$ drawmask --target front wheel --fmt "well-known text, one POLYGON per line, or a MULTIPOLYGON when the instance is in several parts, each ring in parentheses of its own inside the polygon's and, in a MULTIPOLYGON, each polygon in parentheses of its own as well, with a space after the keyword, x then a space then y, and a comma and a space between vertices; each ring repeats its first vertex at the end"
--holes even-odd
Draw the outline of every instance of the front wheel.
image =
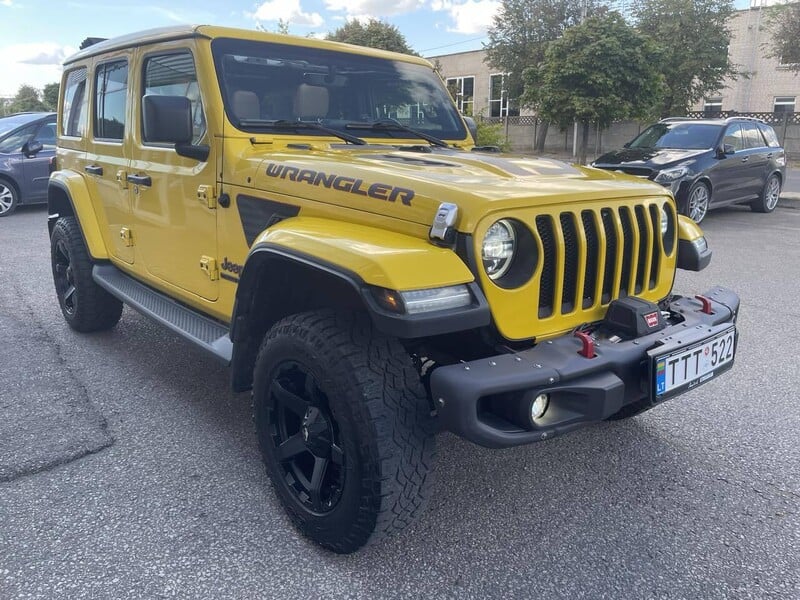
POLYGON ((14 185, 0 178, 0 217, 9 216, 15 211, 18 204, 18 193, 14 185))
POLYGON ((773 174, 768 177, 760 196, 758 200, 750 203, 751 209, 756 212, 765 213, 770 213, 774 211, 777 206, 780 197, 781 189, 781 182, 778 175, 773 174))
POLYGON ((387 534, 401 530, 421 513, 431 485, 435 428, 426 394, 411 360, 399 342, 374 330, 366 315, 320 311, 290 316, 274 325, 263 341, 255 366, 253 398, 256 433, 266 467, 278 497, 298 530, 324 547, 338 553, 349 553, 387 534))
POLYGON ((83 333, 110 329, 120 320, 123 306, 121 302, 95 283, 92 277, 92 262, 85 247, 79 225, 74 217, 60 217, 54 226, 51 237, 51 261, 56 293, 62 313, 69 326, 75 330, 83 333))
POLYGON ((696 223, 700 223, 705 217, 709 209, 711 198, 711 191, 707 184, 701 181, 694 183, 690 189, 685 202, 680 212, 691 219, 696 223))

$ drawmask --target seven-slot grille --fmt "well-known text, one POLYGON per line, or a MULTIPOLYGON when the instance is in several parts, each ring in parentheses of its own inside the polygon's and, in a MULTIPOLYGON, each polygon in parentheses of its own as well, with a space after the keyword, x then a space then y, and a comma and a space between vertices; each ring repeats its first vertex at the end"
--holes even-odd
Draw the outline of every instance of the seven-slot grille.
POLYGON ((606 304, 618 297, 645 293, 658 285, 663 250, 660 238, 661 214, 658 204, 638 204, 591 210, 569 211, 535 217, 535 230, 542 242, 542 265, 539 289, 538 316, 542 318, 589 309, 599 304, 606 304))

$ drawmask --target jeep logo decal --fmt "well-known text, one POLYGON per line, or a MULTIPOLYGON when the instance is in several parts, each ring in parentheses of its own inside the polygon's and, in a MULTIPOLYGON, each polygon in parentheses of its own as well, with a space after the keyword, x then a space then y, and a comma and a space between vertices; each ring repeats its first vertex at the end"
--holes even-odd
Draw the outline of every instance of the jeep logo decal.
POLYGON ((395 202, 399 199, 403 205, 410 206, 415 193, 413 190, 380 183, 365 184, 363 180, 334 174, 328 174, 308 169, 301 169, 294 167, 269 163, 266 170, 268 176, 292 181, 299 183, 304 182, 310 185, 323 187, 362 196, 368 196, 373 198, 390 202, 395 202))

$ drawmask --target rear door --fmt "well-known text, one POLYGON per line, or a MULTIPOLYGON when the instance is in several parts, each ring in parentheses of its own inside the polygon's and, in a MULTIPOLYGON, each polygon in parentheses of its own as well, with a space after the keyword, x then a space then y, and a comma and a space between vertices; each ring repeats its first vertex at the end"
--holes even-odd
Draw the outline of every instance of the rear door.
POLYGON ((746 165, 747 180, 745 186, 746 194, 754 196, 760 194, 766 182, 770 163, 768 155, 771 151, 768 147, 766 142, 756 122, 742 123, 746 147, 746 152, 748 159, 746 165))
POLYGON ((141 51, 137 59, 136 110, 136 125, 132 131, 134 156, 130 176, 135 182, 130 189, 137 239, 137 265, 144 267, 149 275, 206 300, 216 300, 218 296, 217 214, 214 190, 216 157, 214 144, 208 132, 192 46, 175 46, 171 50, 141 51), (205 161, 178 155, 172 145, 145 140, 141 118, 142 97, 146 95, 187 96, 192 106, 194 133, 193 144, 204 144, 210 146, 210 154, 205 161))
POLYGON ((128 89, 130 51, 119 51, 97 63, 92 78, 90 132, 83 169, 89 183, 94 188, 92 195, 99 200, 105 214, 108 238, 111 242, 110 249, 115 257, 128 263, 134 263, 134 236, 127 179, 130 156, 130 140, 126 133, 130 126, 131 112, 128 89))

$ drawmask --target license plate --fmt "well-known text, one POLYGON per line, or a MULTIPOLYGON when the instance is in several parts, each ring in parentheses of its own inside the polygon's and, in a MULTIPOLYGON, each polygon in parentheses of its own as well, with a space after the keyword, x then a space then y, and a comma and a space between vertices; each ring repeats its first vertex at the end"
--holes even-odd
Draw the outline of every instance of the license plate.
POLYGON ((731 367, 734 359, 735 349, 735 328, 731 328, 692 346, 655 357, 653 365, 655 400, 660 401, 688 390, 708 381, 731 367))

